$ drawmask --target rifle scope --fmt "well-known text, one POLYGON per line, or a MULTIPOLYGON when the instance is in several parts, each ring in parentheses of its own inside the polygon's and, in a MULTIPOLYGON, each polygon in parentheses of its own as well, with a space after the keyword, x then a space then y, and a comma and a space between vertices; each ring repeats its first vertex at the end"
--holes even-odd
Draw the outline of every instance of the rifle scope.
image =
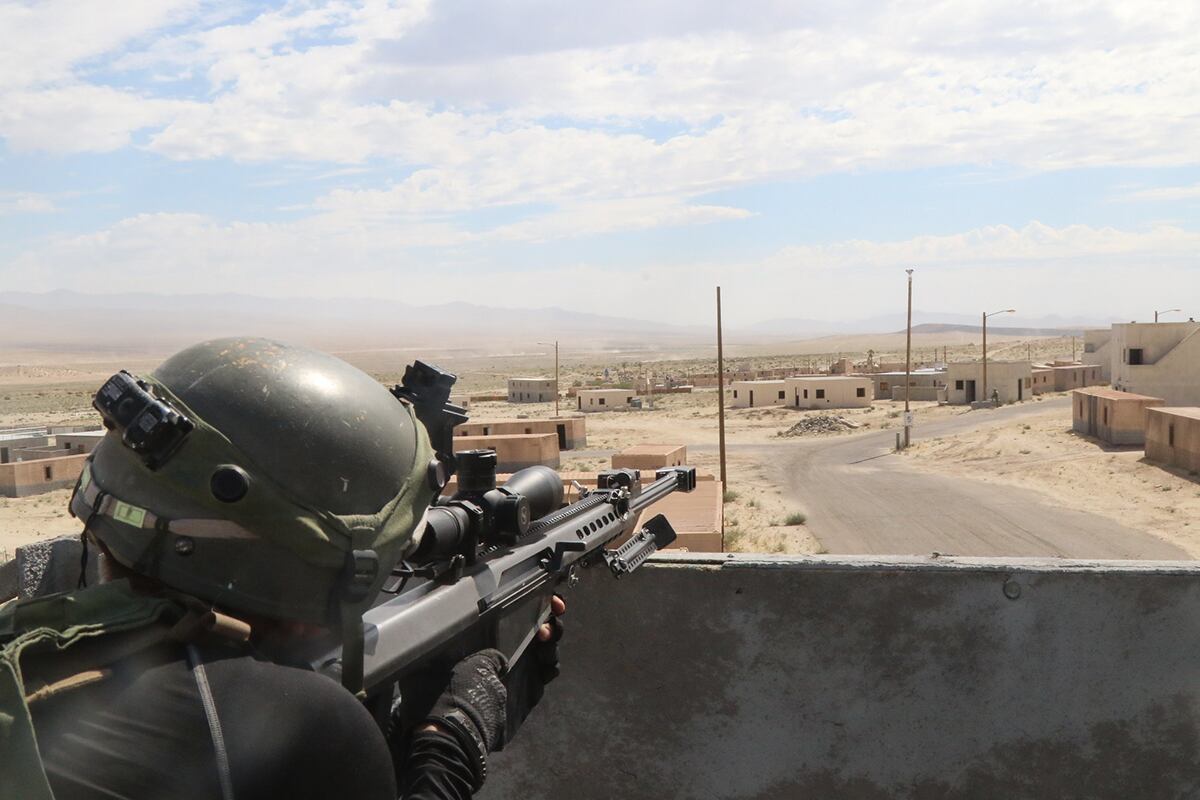
POLYGON ((492 450, 471 450, 456 454, 459 491, 452 497, 428 508, 421 544, 411 558, 418 561, 445 559, 461 553, 468 563, 473 563, 474 552, 479 544, 512 544, 529 529, 532 522, 561 507, 563 499, 562 479, 553 469, 543 466, 532 466, 516 472, 501 486, 496 485, 496 453, 492 450))

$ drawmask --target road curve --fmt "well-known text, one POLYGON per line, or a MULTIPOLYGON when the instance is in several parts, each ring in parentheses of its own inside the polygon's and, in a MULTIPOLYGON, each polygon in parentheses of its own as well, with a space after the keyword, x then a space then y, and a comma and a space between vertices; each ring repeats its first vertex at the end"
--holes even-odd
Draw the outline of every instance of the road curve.
MULTIPOLYGON (((817 439, 770 447, 771 455, 781 469, 783 489, 807 510, 809 528, 830 554, 945 554, 977 556, 1036 556, 1113 559, 1191 559, 1183 549, 1095 514, 1066 509, 1034 491, 964 478, 937 475, 915 469, 893 452, 895 430, 817 439)), ((1067 397, 970 413, 922 424, 913 429, 922 439, 1005 423, 1053 408, 1070 409, 1067 397)))

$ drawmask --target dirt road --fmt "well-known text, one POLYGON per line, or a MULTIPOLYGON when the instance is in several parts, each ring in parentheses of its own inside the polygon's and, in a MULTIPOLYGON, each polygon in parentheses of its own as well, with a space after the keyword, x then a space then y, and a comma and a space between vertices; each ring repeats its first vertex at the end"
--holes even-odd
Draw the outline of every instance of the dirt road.
MULTIPOLYGON (((1041 556, 1134 559, 1190 559, 1181 548, 1096 515, 1062 508, 1035 491, 960 478, 933 475, 910 467, 903 456, 892 454, 896 432, 890 431, 843 437, 818 439, 769 447, 781 471, 783 488, 807 509, 809 527, 830 554, 944 554, 990 556, 1041 556)), ((1067 397, 965 414, 915 427, 914 439, 942 436, 1040 413, 1057 406, 1068 409, 1067 397)))

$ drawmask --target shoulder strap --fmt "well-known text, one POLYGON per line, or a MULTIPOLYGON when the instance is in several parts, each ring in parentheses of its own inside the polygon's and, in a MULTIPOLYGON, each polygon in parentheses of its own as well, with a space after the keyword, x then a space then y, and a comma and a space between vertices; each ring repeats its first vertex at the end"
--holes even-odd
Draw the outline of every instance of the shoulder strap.
POLYGON ((205 712, 213 745, 221 792, 222 800, 234 800, 234 795, 229 761, 220 721, 203 660, 198 650, 192 643, 187 648, 187 655, 205 712))

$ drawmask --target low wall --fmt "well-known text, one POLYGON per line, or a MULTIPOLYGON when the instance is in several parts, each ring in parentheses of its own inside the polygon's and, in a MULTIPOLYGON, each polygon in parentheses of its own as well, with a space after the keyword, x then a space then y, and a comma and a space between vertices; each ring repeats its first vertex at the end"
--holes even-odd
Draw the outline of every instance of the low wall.
POLYGON ((562 645, 562 673, 509 749, 494 756, 480 800, 543 798, 855 798, 1108 798, 1196 796, 1200 770, 1200 567, 1190 564, 1029 560, 771 558, 669 554, 619 582, 597 570, 586 570, 580 585, 568 593, 567 635, 562 645))
MULTIPOLYGON (((911 386, 909 389, 909 399, 912 401, 938 401, 941 390, 938 386, 911 386)), ((905 398, 905 386, 892 386, 891 399, 895 401, 903 401, 905 398)))
POLYGON ((73 486, 80 474, 88 455, 72 455, 63 457, 0 464, 0 496, 21 497, 73 486))
POLYGON ((501 472, 513 472, 531 466, 540 465, 557 468, 560 463, 557 435, 548 433, 540 434, 535 433, 530 435, 516 434, 497 434, 485 436, 453 436, 454 453, 466 450, 489 448, 495 450, 497 455, 497 469, 501 472))

